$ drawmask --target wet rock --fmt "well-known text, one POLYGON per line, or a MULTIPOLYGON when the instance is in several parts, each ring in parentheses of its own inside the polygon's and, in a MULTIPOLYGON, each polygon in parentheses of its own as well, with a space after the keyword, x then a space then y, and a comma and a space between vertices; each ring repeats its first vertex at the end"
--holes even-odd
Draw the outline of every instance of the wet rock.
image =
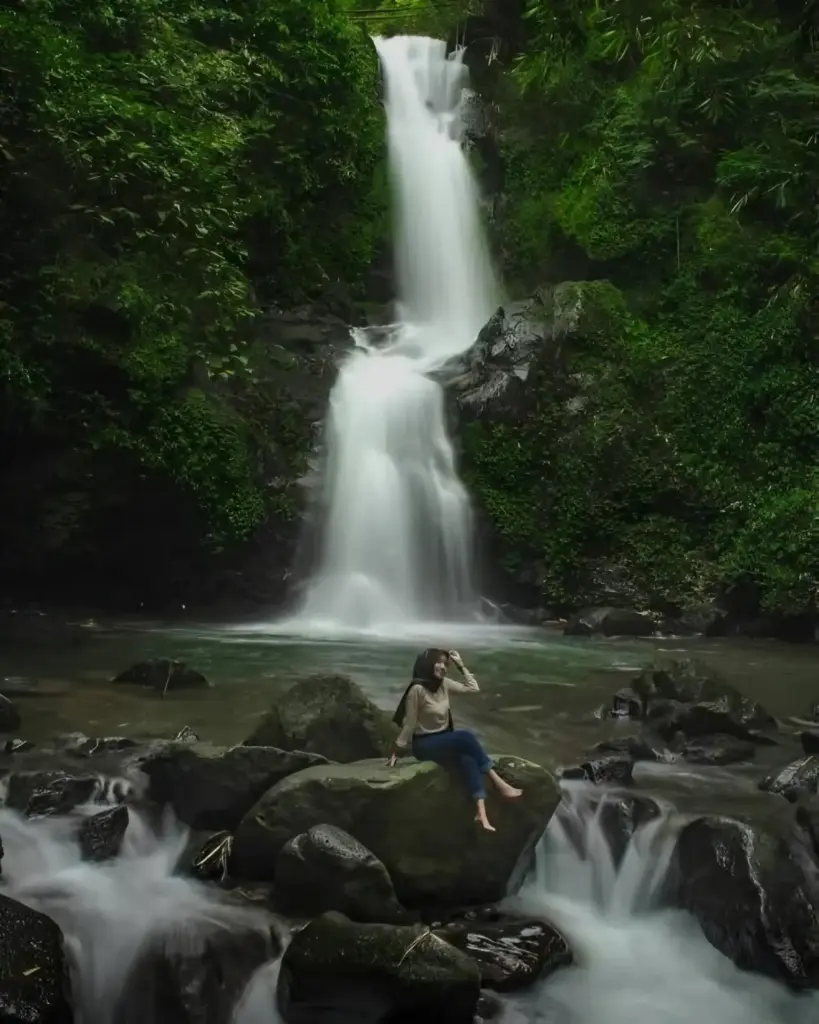
POLYGON ((543 921, 508 917, 495 922, 461 922, 451 924, 437 932, 443 939, 469 955, 478 963, 483 985, 496 991, 505 992, 521 989, 547 977, 558 968, 572 963, 572 954, 564 937, 551 925, 543 921))
POLYGON ((706 703, 682 703, 671 699, 653 698, 647 702, 647 727, 667 743, 679 736, 690 739, 720 735, 738 740, 762 744, 770 742, 766 736, 745 726, 722 702, 706 703))
POLYGON ((72 1024, 73 1016, 70 1006, 70 988, 68 968, 64 955, 62 933, 54 921, 10 898, 0 894, 0 1020, 5 1024, 72 1024))
POLYGON ((55 749, 63 751, 77 757, 83 758, 103 754, 114 753, 132 749, 138 745, 136 741, 127 737, 89 737, 82 733, 78 732, 57 737, 54 742, 55 749))
POLYGON ((77 839, 83 859, 87 861, 100 862, 113 859, 119 854, 129 822, 129 812, 125 806, 120 805, 86 817, 82 822, 77 833, 77 839))
POLYGON ((819 860, 819 797, 812 797, 801 802, 796 808, 796 821, 804 836, 805 844, 815 857, 819 860))
POLYGON ((504 1012, 504 1005, 499 998, 495 997, 489 991, 483 990, 479 997, 473 1024, 484 1024, 484 1022, 500 1020, 504 1012))
POLYGON ((182 822, 195 829, 210 830, 233 829, 265 791, 289 775, 316 764, 327 763, 321 756, 298 751, 286 751, 272 747, 240 746, 227 749, 200 742, 181 742, 161 745, 139 761, 139 767, 149 780, 148 797, 161 805, 169 804, 182 822))
POLYGON ((383 760, 314 767, 287 778, 265 794, 236 829, 231 871, 238 878, 270 880, 277 857, 289 839, 319 824, 332 824, 346 831, 370 850, 386 866, 401 904, 410 907, 494 903, 519 886, 533 850, 561 797, 553 776, 543 768, 519 758, 502 757, 497 760, 498 773, 525 791, 522 799, 506 802, 490 794, 488 810, 498 832, 490 834, 476 825, 474 806, 460 778, 429 762, 406 761, 389 770, 383 760))
POLYGON ((340 914, 330 913, 320 916, 295 935, 283 957, 277 991, 278 1010, 289 1024, 336 1024, 342 1019, 362 1024, 382 1024, 386 1021, 428 1021, 432 1024, 473 1024, 480 993, 480 976, 477 964, 467 955, 421 926, 403 927, 394 925, 353 923, 340 914))
POLYGON ((292 751, 308 751, 342 763, 386 756, 395 738, 396 729, 388 715, 367 698, 359 686, 347 677, 315 675, 302 679, 283 695, 274 707, 265 715, 249 738, 245 741, 247 745, 270 746, 292 751))
POLYGON ((627 794, 605 793, 601 794, 589 793, 572 801, 570 805, 564 807, 560 820, 567 836, 581 859, 589 856, 589 838, 596 826, 589 823, 594 822, 603 836, 615 866, 619 867, 635 833, 646 824, 660 817, 661 809, 655 800, 648 796, 627 794))
POLYGON ((21 717, 19 711, 9 698, 0 693, 0 733, 12 733, 17 731, 21 725, 21 717))
POLYGON ((19 738, 15 738, 6 741, 3 746, 4 753, 9 754, 15 754, 22 753, 33 748, 35 746, 32 742, 19 738))
MULTIPOLYGON (((707 731, 738 735, 741 729, 747 735, 749 730, 776 729, 775 719, 763 706, 747 697, 707 666, 696 659, 664 661, 642 672, 632 683, 632 688, 648 706, 647 711, 663 701, 676 702, 681 705, 693 705, 701 709, 703 716, 708 711, 715 723, 720 720, 733 722, 733 728, 711 728, 707 731)), ((688 735, 694 734, 682 729, 688 735)))
POLYGON ((195 842, 188 858, 191 873, 202 881, 223 882, 227 879, 229 872, 229 862, 233 844, 233 836, 229 831, 223 830, 207 837, 204 841, 199 840, 195 842))
POLYGON ((163 694, 174 690, 187 689, 207 689, 210 685, 206 677, 197 671, 188 667, 185 663, 174 659, 150 659, 135 664, 117 676, 112 682, 137 685, 154 689, 163 694))
POLYGON ((795 802, 801 797, 816 795, 819 790, 819 757, 813 756, 807 756, 791 763, 782 769, 768 776, 760 782, 759 787, 763 791, 781 795, 791 802, 795 802))
POLYGON ((819 729, 815 730, 803 730, 800 734, 800 740, 803 750, 806 755, 815 755, 819 754, 819 729))
POLYGON ((625 718, 640 719, 643 715, 643 703, 639 696, 630 688, 622 688, 613 695, 612 699, 610 715, 615 718, 625 718))
POLYGON ((594 755, 601 754, 605 755, 614 754, 624 756, 633 761, 640 761, 657 762, 666 760, 665 752, 658 746, 654 747, 646 736, 634 734, 623 736, 618 736, 599 742, 593 749, 594 755))
POLYGON ((183 726, 173 738, 174 742, 187 742, 191 743, 195 742, 199 742, 200 738, 198 734, 189 726, 183 726))
POLYGON ((693 764, 719 766, 741 763, 753 760, 756 754, 756 746, 752 741, 744 740, 729 736, 715 735, 701 738, 695 741, 686 743, 682 750, 681 755, 686 762, 693 764))
POLYGON ((254 971, 279 954, 278 944, 270 930, 266 915, 224 906, 211 912, 207 920, 192 920, 173 932, 158 937, 143 949, 124 986, 113 1015, 113 1024, 232 1024, 236 1006, 254 971))
POLYGON ((30 771, 14 772, 9 776, 6 802, 6 806, 32 817, 68 813, 81 804, 92 802, 101 790, 99 777, 91 774, 73 775, 60 771, 30 771))
POLYGON ((591 608, 577 613, 570 618, 564 629, 564 636, 590 636, 595 634, 604 636, 651 637, 657 632, 657 625, 651 616, 631 609, 607 607, 591 608))
POLYGON ((569 780, 582 780, 597 784, 629 785, 633 783, 633 763, 630 757, 614 755, 585 761, 578 766, 564 768, 561 772, 561 778, 569 780))
POLYGON ((739 967, 783 980, 796 987, 819 988, 819 904, 814 882, 804 873, 803 864, 792 844, 793 836, 786 830, 780 833, 727 818, 701 817, 688 824, 680 834, 667 881, 667 894, 675 905, 694 914, 709 942, 739 967))
POLYGON ((365 846, 342 829, 332 825, 320 824, 288 841, 280 852, 275 865, 275 881, 280 907, 284 913, 300 916, 316 916, 327 911, 338 911, 356 922, 407 923, 408 914, 398 901, 387 869, 365 846))

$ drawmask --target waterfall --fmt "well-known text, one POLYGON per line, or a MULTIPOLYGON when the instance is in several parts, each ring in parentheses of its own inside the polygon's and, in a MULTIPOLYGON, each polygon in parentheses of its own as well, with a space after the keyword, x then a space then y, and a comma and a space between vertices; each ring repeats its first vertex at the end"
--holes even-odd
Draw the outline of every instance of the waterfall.
POLYGON ((331 396, 326 426, 326 456, 322 492, 324 516, 319 566, 308 584, 297 620, 314 629, 402 629, 426 621, 476 621, 478 604, 472 576, 473 523, 468 494, 458 476, 452 445, 447 433, 443 392, 428 374, 471 345, 496 304, 497 289, 480 223, 478 190, 461 142, 461 111, 468 75, 459 50, 447 56, 445 42, 419 37, 375 38, 384 73, 389 151, 395 201, 397 286, 402 319, 375 345, 364 330, 354 335, 356 347, 342 366, 331 396))
POLYGON ((566 936, 575 955, 575 968, 561 970, 531 992, 510 998, 502 1024, 545 1024, 552 1021, 570 1024, 672 1024, 793 1024, 809 1018, 819 1007, 819 996, 813 994, 803 1001, 772 980, 740 971, 709 944, 693 918, 683 912, 657 909, 657 898, 676 840, 679 821, 672 808, 636 830, 618 864, 613 855, 602 814, 605 801, 619 796, 566 786, 561 804, 538 848, 536 866, 519 896, 510 902, 510 908, 551 922, 566 936))

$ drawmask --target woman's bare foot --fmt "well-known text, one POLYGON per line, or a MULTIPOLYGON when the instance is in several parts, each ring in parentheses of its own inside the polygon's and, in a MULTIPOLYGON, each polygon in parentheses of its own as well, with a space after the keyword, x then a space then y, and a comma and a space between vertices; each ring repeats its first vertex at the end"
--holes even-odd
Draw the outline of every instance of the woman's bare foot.
POLYGON ((516 799, 522 796, 523 790, 512 786, 504 780, 492 769, 488 775, 502 797, 509 800, 516 799))
POLYGON ((477 813, 475 818, 475 822, 479 822, 484 829, 491 832, 496 832, 495 827, 491 825, 486 814, 485 801, 479 800, 477 804, 477 813))

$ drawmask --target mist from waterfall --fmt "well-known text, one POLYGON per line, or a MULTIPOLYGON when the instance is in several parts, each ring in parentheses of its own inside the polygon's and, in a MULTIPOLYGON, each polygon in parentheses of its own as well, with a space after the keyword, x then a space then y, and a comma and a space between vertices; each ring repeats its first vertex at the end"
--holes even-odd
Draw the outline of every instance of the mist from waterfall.
POLYGON ((447 428, 443 392, 428 374, 470 347, 496 305, 497 288, 482 229, 476 183, 462 145, 462 108, 469 77, 460 51, 447 55, 445 42, 421 37, 375 38, 384 73, 390 162, 394 191, 397 285, 402 319, 374 344, 365 330, 355 334, 356 347, 342 366, 332 394, 325 430, 326 454, 322 486, 323 524, 318 568, 309 582, 297 617, 300 627, 318 631, 390 629, 402 631, 424 622, 476 621, 478 604, 473 578, 473 519, 468 495, 458 475, 447 428))

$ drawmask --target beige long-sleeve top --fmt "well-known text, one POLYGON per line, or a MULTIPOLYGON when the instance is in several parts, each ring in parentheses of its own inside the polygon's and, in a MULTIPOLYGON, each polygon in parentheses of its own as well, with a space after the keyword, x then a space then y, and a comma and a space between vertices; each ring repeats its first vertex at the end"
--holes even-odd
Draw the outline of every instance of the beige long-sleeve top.
POLYGON ((422 735, 444 731, 448 727, 450 711, 450 694, 455 693, 463 694, 479 692, 478 681, 465 667, 462 671, 463 683, 445 677, 437 693, 430 693, 421 683, 412 686, 407 696, 404 722, 396 742, 399 747, 406 748, 411 744, 414 735, 422 735))

